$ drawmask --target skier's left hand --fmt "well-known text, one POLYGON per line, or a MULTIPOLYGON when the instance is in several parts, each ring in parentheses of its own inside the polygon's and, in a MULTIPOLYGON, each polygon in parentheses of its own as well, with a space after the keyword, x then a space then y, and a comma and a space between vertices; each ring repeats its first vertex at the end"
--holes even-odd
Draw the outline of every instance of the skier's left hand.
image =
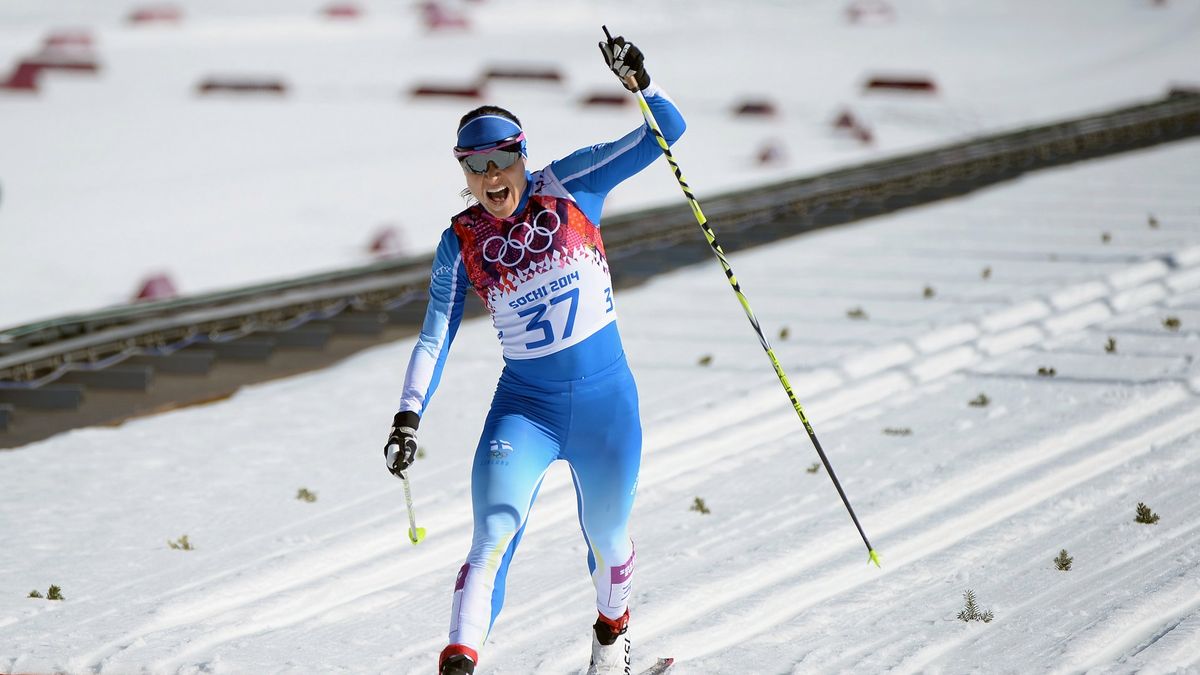
POLYGON ((598 44, 608 66, 618 77, 626 88, 631 91, 644 90, 650 85, 650 78, 644 67, 644 57, 640 49, 620 36, 614 38, 609 35, 605 29, 607 40, 598 44), (630 86, 630 79, 631 75, 636 83, 636 89, 630 86))

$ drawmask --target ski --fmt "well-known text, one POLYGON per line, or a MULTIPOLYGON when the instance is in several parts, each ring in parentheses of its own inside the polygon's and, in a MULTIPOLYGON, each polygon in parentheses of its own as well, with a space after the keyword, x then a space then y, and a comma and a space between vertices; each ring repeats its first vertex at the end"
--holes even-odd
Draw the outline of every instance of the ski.
POLYGON ((655 664, 640 673, 640 675, 661 675, 667 672, 674 663, 674 658, 659 658, 655 664))

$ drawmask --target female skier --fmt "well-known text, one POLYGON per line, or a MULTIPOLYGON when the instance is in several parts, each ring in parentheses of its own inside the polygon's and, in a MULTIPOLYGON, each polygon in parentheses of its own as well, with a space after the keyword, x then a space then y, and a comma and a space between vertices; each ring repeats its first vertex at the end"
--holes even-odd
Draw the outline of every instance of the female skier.
MULTIPOLYGON (((599 224, 605 195, 617 184, 648 166, 662 152, 646 124, 617 141, 583 148, 535 172, 526 171, 526 139, 518 118, 504 109, 487 105, 467 113, 459 123, 455 152, 475 204, 452 218, 435 253, 427 314, 407 369, 401 403, 384 450, 388 469, 399 476, 414 461, 417 425, 436 387, 461 318, 467 287, 471 287, 487 305, 503 349, 504 366, 475 454, 472 471, 473 541, 453 591, 449 644, 438 658, 440 675, 473 674, 480 652, 503 604, 506 572, 525 529, 527 515, 549 465, 560 458, 570 463, 599 615, 593 627, 591 674, 629 672, 628 603, 635 553, 627 529, 640 467, 641 433, 637 394, 618 333, 614 300, 599 224)), ((647 76, 640 50, 620 37, 599 43, 607 64, 630 90, 641 89, 670 143, 683 133, 686 124, 670 99, 647 76)))

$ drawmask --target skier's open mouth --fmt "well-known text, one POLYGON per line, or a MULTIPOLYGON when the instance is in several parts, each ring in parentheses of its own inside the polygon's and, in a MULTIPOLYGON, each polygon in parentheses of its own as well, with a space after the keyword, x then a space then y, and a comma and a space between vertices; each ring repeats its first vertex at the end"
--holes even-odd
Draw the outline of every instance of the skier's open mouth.
POLYGON ((486 198, 492 203, 496 205, 501 205, 508 199, 509 193, 509 188, 504 187, 493 190, 486 190, 486 198))

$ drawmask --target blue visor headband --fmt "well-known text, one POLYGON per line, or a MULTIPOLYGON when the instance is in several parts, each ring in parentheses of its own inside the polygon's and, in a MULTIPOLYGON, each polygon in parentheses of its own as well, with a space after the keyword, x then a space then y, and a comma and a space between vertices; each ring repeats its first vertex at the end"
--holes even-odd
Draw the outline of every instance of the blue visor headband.
MULTIPOLYGON (((471 120, 458 131, 455 151, 470 150, 483 150, 511 143, 518 137, 522 135, 522 129, 510 119, 497 115, 484 115, 471 120)), ((522 137, 520 141, 520 151, 523 156, 527 156, 526 142, 522 137)))

